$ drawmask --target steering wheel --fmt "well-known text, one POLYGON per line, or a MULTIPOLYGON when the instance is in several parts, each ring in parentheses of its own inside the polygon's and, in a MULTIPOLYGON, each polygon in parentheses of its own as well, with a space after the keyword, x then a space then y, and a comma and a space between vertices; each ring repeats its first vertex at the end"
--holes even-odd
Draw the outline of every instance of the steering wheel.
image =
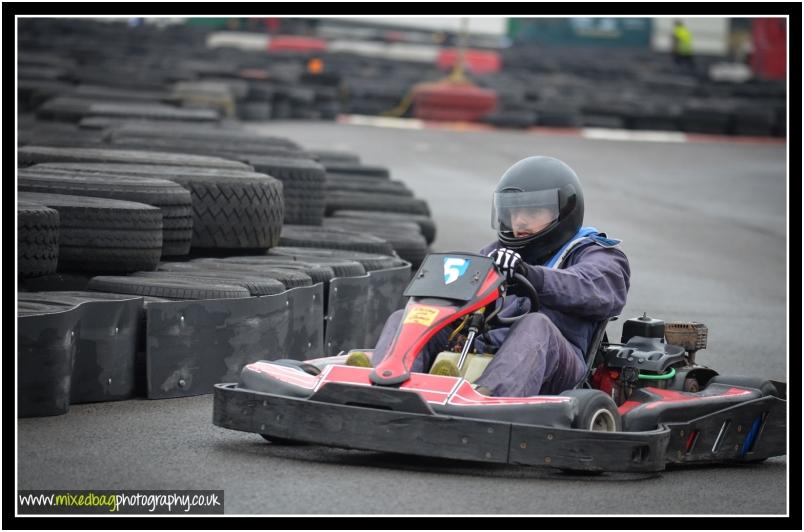
MULTIPOLYGON (((530 312, 537 312, 540 307, 540 301, 537 291, 527 277, 519 273, 515 273, 513 282, 508 285, 510 286, 514 284, 522 287, 525 291, 531 305, 531 309, 530 312)), ((512 317, 502 317, 496 314, 494 318, 503 325, 511 325, 523 317, 524 315, 512 317)), ((505 297, 504 295, 501 305, 504 305, 505 297)))

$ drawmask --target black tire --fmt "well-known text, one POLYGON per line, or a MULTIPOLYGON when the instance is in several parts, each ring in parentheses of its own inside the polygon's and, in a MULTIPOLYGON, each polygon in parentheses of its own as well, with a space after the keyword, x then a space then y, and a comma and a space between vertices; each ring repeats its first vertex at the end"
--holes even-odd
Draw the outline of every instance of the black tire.
POLYGON ((140 203, 91 197, 25 192, 19 192, 19 199, 47 205, 59 212, 60 227, 59 234, 58 271, 128 272, 140 270, 154 270, 160 258, 162 249, 162 216, 159 208, 140 203))
POLYGON ((761 391, 763 396, 770 396, 779 397, 781 396, 775 386, 768 380, 757 377, 722 375, 717 375, 708 381, 707 385, 716 384, 733 385, 733 386, 753 388, 761 391))
POLYGON ((201 141, 220 142, 222 147, 227 146, 236 146, 242 150, 244 146, 256 145, 282 147, 293 150, 301 150, 300 146, 288 138, 264 135, 241 129, 227 128, 208 125, 185 124, 173 123, 169 124, 141 121, 124 123, 113 127, 110 134, 112 138, 136 137, 149 138, 159 137, 180 138, 189 140, 193 139, 201 141))
POLYGON ((200 271, 167 272, 169 271, 144 272, 135 272, 131 276, 161 279, 185 279, 193 281, 205 281, 243 287, 249 291, 250 295, 255 296, 273 295, 281 293, 286 290, 284 284, 277 280, 265 277, 251 277, 246 274, 240 275, 237 273, 218 271, 200 271))
POLYGON ((279 181, 267 175, 255 173, 248 176, 175 176, 171 179, 192 193, 193 209, 193 227, 192 248, 222 248, 226 249, 249 248, 262 248, 267 249, 278 244, 285 208, 285 204, 282 195, 283 186, 279 181))
POLYGON ((567 396, 575 398, 577 402, 576 412, 571 427, 578 429, 611 432, 617 432, 622 430, 622 424, 620 415, 616 405, 612 398, 600 390, 582 389, 575 389, 562 392, 560 396, 567 396))
POLYGON ((265 173, 283 182, 283 194, 285 205, 284 224, 296 224, 319 225, 324 215, 325 201, 325 168, 310 158, 294 157, 274 157, 258 155, 242 154, 239 159, 246 161, 254 167, 256 171, 265 173))
POLYGON ((397 267, 406 264, 402 260, 396 257, 384 254, 369 253, 347 250, 311 247, 302 247, 280 246, 268 251, 272 255, 281 255, 295 257, 301 260, 308 261, 319 261, 323 264, 329 263, 322 261, 343 260, 349 260, 357 262, 364 268, 365 272, 397 267))
POLYGON ((145 103, 166 103, 174 99, 167 91, 154 91, 136 90, 95 85, 84 84, 72 87, 71 94, 80 97, 91 99, 96 102, 111 101, 137 101, 145 103))
POLYGON ((91 279, 88 286, 89 290, 166 298, 177 300, 190 300, 251 297, 249 291, 245 288, 224 283, 214 284, 203 280, 147 278, 143 277, 99 276, 91 279))
POLYGON ((65 148, 42 146, 25 146, 18 149, 18 166, 23 167, 41 163, 57 162, 70 163, 105 163, 202 167, 211 168, 239 170, 252 170, 251 166, 241 162, 214 157, 161 152, 107 149, 79 148, 65 148))
POLYGON ((55 273, 29 278, 24 278, 20 280, 20 290, 24 290, 33 292, 68 291, 85 291, 92 276, 91 274, 59 273, 55 273))
POLYGON ((296 261, 289 257, 285 257, 262 255, 261 256, 231 257, 221 259, 222 262, 254 266, 261 266, 271 268, 277 268, 288 270, 299 271, 309 276, 314 284, 321 282, 327 283, 336 276, 333 268, 325 265, 296 261))
POLYGON ((36 166, 18 171, 18 189, 26 191, 109 198, 143 203, 159 207, 162 213, 163 225, 162 256, 179 256, 189 253, 192 234, 192 205, 190 192, 174 182, 160 179, 97 173, 88 173, 78 170, 72 173, 51 172, 36 166))
POLYGON ((534 125, 536 121, 536 116, 535 112, 528 110, 502 110, 486 116, 481 119, 482 122, 498 127, 507 128, 528 128, 534 125))
POLYGON ((58 211, 37 203, 22 200, 17 202, 17 217, 18 229, 17 233, 18 251, 18 274, 22 277, 33 277, 46 275, 56 272, 58 261, 59 239, 59 215, 58 211))
POLYGON ((179 185, 190 192, 192 205, 192 236, 192 247, 232 249, 257 248, 267 249, 277 244, 284 214, 284 201, 282 197, 282 183, 264 174, 249 171, 208 169, 196 167, 145 165, 72 163, 51 163, 33 166, 32 170, 50 173, 75 173, 134 178, 161 178, 179 185))
POLYGON ((294 255, 282 253, 283 252, 274 253, 275 250, 290 249, 304 249, 313 250, 316 248, 286 248, 278 247, 269 251, 265 258, 270 259, 274 259, 281 263, 290 263, 317 266, 322 266, 332 270, 334 277, 347 277, 362 276, 366 274, 366 268, 358 261, 321 256, 305 255, 301 253, 294 255))
POLYGON ((326 215, 339 210, 369 210, 373 211, 382 210, 388 212, 407 213, 425 215, 430 216, 430 210, 426 201, 420 198, 399 196, 398 195, 332 191, 327 195, 326 204, 326 215))
POLYGON ((336 192, 344 192, 348 193, 353 192, 362 192, 379 193, 409 197, 413 197, 413 191, 407 188, 403 183, 389 180, 373 185, 368 185, 361 179, 327 179, 325 186, 327 193, 336 192))
POLYGON ((288 289, 304 286, 309 286, 313 285, 311 277, 301 272, 278 268, 272 268, 253 265, 222 262, 220 259, 198 259, 185 263, 179 262, 163 263, 158 266, 159 271, 183 272, 188 271, 207 271, 211 270, 225 272, 231 275, 236 273, 256 277, 267 277, 279 281, 288 289))
POLYGON ((77 122, 86 116, 89 108, 93 101, 92 99, 72 96, 57 96, 41 104, 36 110, 36 115, 39 120, 66 122, 77 122))
POLYGON ((270 120, 272 115, 272 104, 268 101, 247 101, 237 105, 237 113, 240 119, 246 121, 263 121, 270 120))
POLYGON ((313 227, 294 225, 285 225, 282 229, 280 240, 280 246, 328 248, 393 255, 393 247, 388 241, 366 233, 344 231, 320 227, 313 227))
POLYGON ((216 122, 220 120, 220 114, 214 109, 196 109, 171 106, 154 103, 120 102, 100 102, 91 104, 83 115, 87 116, 134 119, 163 120, 197 122, 216 122))
POLYGON ((82 129, 74 124, 44 121, 36 121, 26 126, 20 125, 18 132, 18 145, 34 144, 52 146, 105 147, 101 132, 82 129))
POLYGON ((354 220, 334 218, 325 218, 324 227, 371 234, 390 242, 394 250, 399 257, 409 262, 416 268, 420 265, 427 253, 427 242, 419 231, 419 226, 412 222, 388 222, 381 224, 368 220, 354 220))
MULTIPOLYGON (((27 112, 33 111, 39 107, 44 103, 60 94, 69 93, 74 85, 57 80, 35 79, 26 79, 18 76, 17 91, 20 110, 27 112)), ((20 122, 18 124, 21 129, 24 124, 20 122)))
POLYGON ((390 172, 388 168, 379 166, 364 165, 358 164, 332 163, 325 164, 326 173, 339 174, 346 174, 367 176, 382 179, 386 179, 390 178, 390 172))
POLYGON ((343 164, 352 165, 360 165, 360 158, 358 154, 343 151, 323 150, 310 150, 310 152, 323 166, 343 164))
POLYGON ((412 221, 418 224, 421 232, 428 244, 432 244, 436 236, 436 227, 433 219, 425 215, 420 215, 380 211, 346 210, 337 210, 328 216, 335 218, 359 219, 379 221, 412 221))
POLYGON ((245 162, 248 157, 243 153, 252 153, 256 155, 310 158, 312 161, 312 155, 295 148, 289 148, 283 145, 252 143, 245 141, 233 141, 229 142, 211 139, 191 139, 168 137, 117 136, 112 138, 111 143, 106 146, 118 149, 137 150, 168 151, 174 153, 208 155, 245 162))
POLYGON ((326 227, 343 228, 344 230, 369 232, 376 231, 382 233, 395 234, 412 234, 417 236, 421 236, 419 225, 412 221, 394 220, 386 220, 378 224, 375 220, 354 218, 336 217, 325 217, 322 226, 326 227))

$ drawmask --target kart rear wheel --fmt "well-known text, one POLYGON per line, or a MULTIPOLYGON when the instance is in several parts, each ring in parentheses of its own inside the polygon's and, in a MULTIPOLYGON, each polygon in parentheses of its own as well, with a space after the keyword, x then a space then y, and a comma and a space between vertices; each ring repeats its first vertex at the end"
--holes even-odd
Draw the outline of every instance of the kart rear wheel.
POLYGON ((574 397, 577 401, 577 412, 572 423, 572 428, 595 431, 610 432, 622 431, 622 424, 620 415, 616 405, 612 398, 598 390, 582 389, 563 391, 560 395, 574 397))

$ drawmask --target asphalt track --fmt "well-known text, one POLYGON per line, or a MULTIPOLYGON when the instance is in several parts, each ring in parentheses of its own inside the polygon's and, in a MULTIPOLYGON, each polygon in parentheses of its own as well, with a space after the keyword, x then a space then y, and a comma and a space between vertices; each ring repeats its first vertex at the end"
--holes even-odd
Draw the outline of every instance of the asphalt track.
MULTIPOLYGON (((684 143, 590 139, 558 134, 493 131, 412 130, 311 122, 272 122, 258 128, 289 137, 309 148, 348 150, 360 154, 364 163, 383 165, 429 203, 438 228, 434 251, 477 250, 494 238, 489 224, 491 192, 501 173, 519 158, 539 154, 561 158, 577 171, 585 185, 586 223, 622 240, 632 268, 631 290, 623 318, 647 314, 667 320, 696 320, 709 326, 709 347, 698 355, 699 362, 726 374, 746 374, 787 381, 788 306, 786 149, 784 144, 707 141, 684 143)), ((67 415, 18 420, 18 488, 23 489, 224 489, 226 514, 459 514, 540 514, 783 515, 789 511, 787 457, 773 458, 761 464, 677 469, 654 475, 605 474, 597 477, 570 477, 544 469, 426 459, 313 446, 270 445, 256 435, 219 429, 211 424, 212 395, 155 401, 140 400, 72 406, 67 415)), ((610 325, 609 337, 619 338, 622 320, 610 325)))

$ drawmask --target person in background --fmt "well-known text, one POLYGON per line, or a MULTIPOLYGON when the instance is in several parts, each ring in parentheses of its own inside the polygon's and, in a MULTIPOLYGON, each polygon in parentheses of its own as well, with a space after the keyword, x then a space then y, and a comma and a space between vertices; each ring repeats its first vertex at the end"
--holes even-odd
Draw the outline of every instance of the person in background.
POLYGON ((692 70, 694 66, 692 35, 690 31, 682 21, 676 20, 674 26, 672 38, 673 43, 672 48, 672 53, 674 61, 677 65, 686 67, 688 69, 692 70))

